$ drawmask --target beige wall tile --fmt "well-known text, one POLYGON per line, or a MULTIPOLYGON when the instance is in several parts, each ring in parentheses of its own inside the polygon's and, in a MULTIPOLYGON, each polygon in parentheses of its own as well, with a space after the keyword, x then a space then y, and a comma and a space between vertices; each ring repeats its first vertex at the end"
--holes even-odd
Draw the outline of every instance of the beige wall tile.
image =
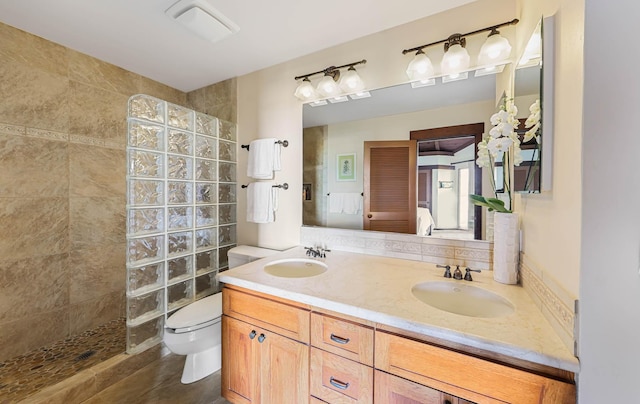
POLYGON ((68 336, 69 314, 65 308, 23 318, 12 322, 2 324, 3 330, 0 334, 0 362, 12 357, 25 353, 29 351, 46 345, 52 342, 66 338, 68 336))
POLYGON ((102 139, 108 141, 126 144, 126 136, 127 96, 113 92, 104 90, 71 80, 69 94, 70 103, 69 118, 69 134, 78 135, 102 139))
POLYGON ((55 255, 11 261, 0 261, 0 324, 22 319, 38 313, 47 312, 62 308, 69 304, 69 286, 68 253, 55 255))
POLYGON ((126 244, 123 239, 122 243, 106 245, 80 250, 75 250, 70 253, 69 276, 70 281, 69 290, 69 303, 74 304, 98 298, 104 295, 125 290, 126 280, 126 244))
POLYGON ((106 244, 116 244, 125 241, 126 224, 125 219, 125 197, 119 197, 100 198, 84 197, 75 197, 70 199, 69 203, 70 207, 69 213, 70 221, 70 237, 72 250, 87 248, 99 247, 106 244))
POLYGON ((69 125, 68 81, 66 77, 35 68, 22 63, 4 59, 0 65, 0 95, 0 115, 5 123, 37 128, 44 128, 56 131, 67 132, 69 125))
POLYGON ((4 260, 14 260, 52 255, 68 252, 69 246, 69 237, 68 200, 64 198, 0 198, 0 222, 5 232, 5 236, 0 237, 0 256, 4 260))
POLYGON ((27 66, 43 70, 54 74, 66 76, 68 67, 66 48, 37 36, 28 33, 5 24, 0 23, 0 52, 0 60, 19 62, 27 66))
POLYGON ((129 96, 137 93, 138 87, 138 75, 111 64, 73 50, 68 49, 69 71, 69 76, 70 80, 89 85, 105 90, 118 93, 129 96))
POLYGON ((230 122, 237 123, 237 80, 233 78, 187 93, 186 98, 188 107, 207 114, 230 122))
POLYGON ((0 195, 7 197, 66 197, 68 193, 68 147, 67 142, 53 141, 23 136, 17 136, 0 134, 0 186, 0 195))
POLYGON ((69 147, 69 196, 74 197, 78 196, 91 197, 126 197, 126 151, 71 143, 69 147))
POLYGON ((118 318, 121 316, 121 308, 125 298, 124 288, 122 291, 109 293, 96 299, 89 300, 69 306, 69 315, 70 317, 69 330, 70 335, 76 335, 86 330, 91 329, 118 318))

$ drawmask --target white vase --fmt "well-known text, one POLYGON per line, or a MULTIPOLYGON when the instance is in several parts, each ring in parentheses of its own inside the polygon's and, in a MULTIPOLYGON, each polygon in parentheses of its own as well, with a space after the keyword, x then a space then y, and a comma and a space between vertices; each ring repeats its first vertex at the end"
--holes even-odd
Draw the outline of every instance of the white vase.
POLYGON ((495 212, 494 217, 493 262, 493 275, 495 281, 505 284, 518 284, 519 243, 519 219, 517 213, 505 213, 495 212))

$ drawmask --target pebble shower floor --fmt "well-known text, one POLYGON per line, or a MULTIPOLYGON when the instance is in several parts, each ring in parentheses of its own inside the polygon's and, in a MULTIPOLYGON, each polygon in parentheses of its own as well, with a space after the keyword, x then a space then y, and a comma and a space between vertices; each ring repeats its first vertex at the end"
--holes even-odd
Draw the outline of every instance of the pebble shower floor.
POLYGON ((0 362, 0 403, 13 403, 18 402, 41 390, 46 387, 51 386, 112 357, 125 352, 126 344, 126 333, 125 318, 121 318, 75 336, 10 359, 4 362, 0 362))

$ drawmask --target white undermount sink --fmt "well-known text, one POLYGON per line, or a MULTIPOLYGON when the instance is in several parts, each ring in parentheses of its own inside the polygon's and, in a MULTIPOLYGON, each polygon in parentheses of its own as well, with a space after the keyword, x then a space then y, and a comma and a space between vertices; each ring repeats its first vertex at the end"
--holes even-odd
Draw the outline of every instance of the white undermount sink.
POLYGON ((269 274, 277 277, 298 278, 310 277, 318 275, 325 272, 329 267, 324 263, 316 260, 301 258, 291 258, 274 261, 264 266, 264 271, 269 274))
POLYGON ((513 304, 503 297, 495 293, 482 288, 454 281, 429 281, 417 284, 412 287, 412 294, 422 302, 441 310, 461 315, 472 317, 499 317, 511 314, 515 310, 513 304))

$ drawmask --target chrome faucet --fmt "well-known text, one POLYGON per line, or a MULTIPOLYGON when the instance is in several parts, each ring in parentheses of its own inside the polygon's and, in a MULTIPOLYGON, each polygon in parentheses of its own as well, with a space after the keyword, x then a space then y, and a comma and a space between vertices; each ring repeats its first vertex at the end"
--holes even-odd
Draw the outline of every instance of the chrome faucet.
POLYGON ((471 272, 475 272, 479 273, 482 271, 480 270, 474 269, 470 269, 468 266, 466 269, 466 273, 464 277, 464 280, 468 281, 472 281, 473 280, 471 274, 471 272))
POLYGON ((441 268, 445 268, 445 271, 443 276, 446 278, 451 278, 452 276, 450 270, 451 267, 448 265, 436 265, 436 267, 441 268))
POLYGON ((456 269, 454 270, 452 274, 450 265, 436 265, 436 267, 441 268, 445 268, 444 277, 447 278, 452 278, 458 280, 472 281, 471 272, 476 272, 480 273, 482 270, 476 270, 468 268, 465 269, 466 273, 463 277, 463 275, 459 265, 456 265, 456 269))

